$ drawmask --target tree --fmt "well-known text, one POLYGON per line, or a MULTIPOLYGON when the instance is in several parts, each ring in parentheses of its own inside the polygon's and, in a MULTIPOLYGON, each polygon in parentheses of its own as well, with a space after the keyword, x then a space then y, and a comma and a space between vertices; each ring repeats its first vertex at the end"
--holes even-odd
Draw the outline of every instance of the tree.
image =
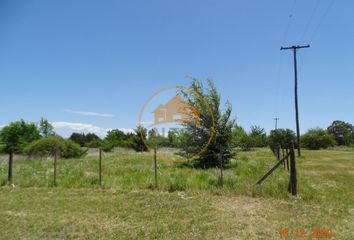
POLYGON ((247 135, 246 131, 241 126, 237 125, 233 128, 232 135, 232 140, 235 146, 237 147, 241 147, 241 143, 242 139, 245 135, 247 135))
POLYGON ((154 138, 159 136, 158 131, 156 128, 153 128, 149 130, 148 133, 148 139, 154 138))
POLYGON ((354 126, 351 124, 343 121, 335 120, 327 129, 327 130, 335 139, 338 145, 349 145, 354 143, 354 126))
POLYGON ((87 133, 86 136, 85 141, 86 139, 86 143, 91 143, 89 142, 100 140, 100 137, 93 133, 87 133))
POLYGON ((37 127, 34 123, 28 123, 23 120, 13 122, 1 129, 0 134, 0 138, 4 145, 5 145, 4 149, 6 153, 23 153, 24 148, 30 143, 40 138, 40 134, 37 127))
POLYGON ((84 133, 74 133, 76 132, 72 133, 70 137, 69 138, 69 139, 78 144, 82 147, 85 146, 86 141, 86 137, 84 133))
POLYGON ((42 137, 48 137, 54 135, 55 135, 55 133, 53 129, 54 129, 52 125, 51 125, 47 119, 45 119, 42 117, 39 123, 39 131, 42 137))
POLYGON ((135 150, 136 135, 133 133, 127 133, 127 134, 122 131, 118 129, 114 129, 110 131, 107 134, 106 138, 104 139, 102 143, 102 147, 104 151, 110 151, 115 147, 134 148, 135 150))
POLYGON ((121 144, 122 142, 127 139, 126 134, 122 131, 118 129, 115 129, 108 131, 107 135, 105 139, 107 141, 111 143, 116 146, 122 145, 121 144))
POLYGON ((235 125, 235 121, 231 117, 232 108, 230 103, 226 103, 224 112, 221 110, 220 103, 220 96, 215 86, 211 80, 207 80, 208 86, 205 90, 202 84, 198 79, 193 79, 190 87, 190 91, 182 90, 181 94, 185 99, 187 103, 186 110, 190 117, 183 125, 185 127, 186 137, 186 142, 182 150, 186 156, 191 157, 199 154, 195 160, 196 164, 204 168, 218 166, 220 165, 218 156, 220 153, 224 164, 230 161, 230 160, 234 155, 232 137, 232 131, 235 125), (204 151, 200 152, 202 146, 206 149, 204 151))
POLYGON ((249 151, 253 149, 251 148, 253 148, 255 144, 254 145, 254 140, 249 134, 245 133, 245 134, 241 136, 239 146, 243 151, 249 151))
POLYGON ((40 134, 38 130, 36 125, 32 123, 27 123, 23 120, 13 122, 1 129, 0 134, 0 139, 4 146, 3 150, 9 154, 9 160, 8 181, 11 182, 12 176, 13 154, 16 153, 22 153, 27 145, 32 142, 40 138, 40 134))
POLYGON ((254 148, 255 147, 263 147, 267 146, 267 136, 265 130, 259 126, 251 126, 251 131, 249 135, 249 136, 251 139, 254 148))
POLYGON ((241 127, 242 126, 236 125, 232 133, 232 138, 233 144, 237 147, 241 148, 241 150, 246 151, 250 151, 254 145, 253 140, 247 132, 241 127))
POLYGON ((148 149, 146 145, 147 129, 140 125, 138 125, 136 129, 133 131, 135 131, 135 135, 134 142, 135 143, 134 148, 137 151, 142 151, 140 152, 147 151, 148 151, 148 149))
POLYGON ((96 134, 92 133, 86 133, 88 134, 82 133, 72 133, 69 139, 78 144, 82 147, 96 148, 100 146, 102 143, 101 139, 96 134))
POLYGON ((294 144, 296 140, 296 136, 294 132, 292 130, 288 129, 282 129, 278 128, 280 129, 272 130, 268 138, 268 143, 271 149, 274 151, 277 146, 279 146, 283 148, 290 148, 294 144))
POLYGON ((336 142, 333 136, 331 135, 326 131, 320 128, 316 128, 312 129, 309 129, 307 133, 302 136, 301 139, 302 145, 306 148, 313 150, 325 149, 333 146, 337 143, 336 142))
POLYGON ((168 141, 168 146, 170 147, 181 148, 183 146, 185 133, 183 130, 184 129, 170 129, 168 132, 168 137, 167 135, 168 141))

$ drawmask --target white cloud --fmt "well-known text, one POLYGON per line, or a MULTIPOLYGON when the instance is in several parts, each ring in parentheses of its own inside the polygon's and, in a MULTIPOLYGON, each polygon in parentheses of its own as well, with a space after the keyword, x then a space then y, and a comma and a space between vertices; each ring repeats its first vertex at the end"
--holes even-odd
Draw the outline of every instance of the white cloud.
MULTIPOLYGON (((57 129, 70 129, 76 131, 85 132, 89 132, 94 133, 100 136, 104 137, 107 133, 109 131, 113 129, 109 128, 104 128, 90 124, 82 123, 63 122, 57 121, 59 122, 53 122, 51 123, 54 128, 57 129)), ((125 133, 130 133, 135 131, 133 129, 123 128, 117 128, 120 130, 124 132, 125 133)))
POLYGON ((0 125, 0 129, 1 129, 7 125, 5 123, 4 125, 0 125))
POLYGON ((100 113, 85 111, 76 111, 69 109, 65 109, 66 112, 68 112, 81 115, 87 116, 91 116, 108 117, 114 117, 114 115, 113 114, 105 113, 100 113))
POLYGON ((133 133, 136 132, 132 129, 122 128, 118 128, 118 129, 126 134, 129 133, 133 133))

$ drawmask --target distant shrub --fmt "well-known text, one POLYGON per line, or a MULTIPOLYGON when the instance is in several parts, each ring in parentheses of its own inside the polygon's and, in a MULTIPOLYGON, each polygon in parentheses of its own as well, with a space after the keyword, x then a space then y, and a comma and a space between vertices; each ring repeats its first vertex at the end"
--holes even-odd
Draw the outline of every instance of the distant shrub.
POLYGON ((271 131, 269 136, 268 138, 268 142, 269 146, 273 152, 274 152, 277 146, 279 146, 282 148, 291 148, 296 141, 296 136, 294 132, 292 130, 288 129, 277 129, 271 131))
POLYGON ((94 140, 88 143, 86 143, 86 147, 91 148, 98 148, 102 146, 102 140, 98 139, 100 140, 94 140))
POLYGON ((239 142, 238 146, 243 150, 241 151, 250 151, 254 146, 254 140, 251 136, 246 133, 245 135, 241 136, 239 142))
POLYGON ((267 137, 266 133, 264 129, 258 126, 251 126, 251 130, 249 134, 240 126, 236 126, 233 130, 232 136, 232 140, 235 146, 240 148, 244 151, 249 151, 253 148, 260 147, 265 147, 267 144, 267 137))
POLYGON ((252 147, 263 147, 267 146, 267 135, 264 129, 259 126, 251 126, 251 131, 249 135, 250 139, 251 137, 252 147))
POLYGON ((60 150, 60 156, 64 158, 79 158, 83 156, 87 153, 87 150, 88 149, 84 150, 77 144, 70 140, 67 140, 63 139, 64 143, 64 148, 61 152, 60 150))
POLYGON ((84 134, 86 133, 72 133, 69 139, 78 144, 82 147, 96 148, 99 147, 100 142, 101 140, 96 134, 92 133, 84 134))
POLYGON ((354 126, 351 124, 343 121, 337 120, 336 119, 327 129, 328 133, 330 133, 335 139, 336 143, 340 146, 340 145, 344 145, 349 146, 354 144, 354 126))
POLYGON ((87 150, 86 151, 81 149, 80 145, 77 144, 70 140, 63 139, 62 137, 56 136, 50 136, 52 137, 43 138, 39 140, 35 141, 28 145, 25 149, 25 153, 30 157, 37 156, 41 157, 48 156, 54 156, 56 151, 60 157, 67 158, 79 158, 86 154, 87 150))
POLYGON ((311 129, 305 134, 301 137, 301 140, 303 147, 307 148, 312 150, 325 149, 329 147, 333 147, 336 143, 335 138, 326 131, 322 129, 318 128, 314 128, 316 129, 311 129))

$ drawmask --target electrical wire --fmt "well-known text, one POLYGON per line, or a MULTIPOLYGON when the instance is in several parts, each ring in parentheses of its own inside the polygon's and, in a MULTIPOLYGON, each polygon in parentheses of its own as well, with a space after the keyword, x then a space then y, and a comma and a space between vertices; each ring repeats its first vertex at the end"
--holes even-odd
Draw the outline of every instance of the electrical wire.
MULTIPOLYGON (((277 117, 278 115, 278 109, 280 109, 281 96, 280 95, 280 83, 281 71, 283 64, 282 58, 280 51, 279 51, 277 68, 276 73, 276 80, 275 93, 276 97, 275 112, 274 112, 277 117)), ((294 0, 290 9, 289 15, 288 16, 288 20, 285 28, 284 33, 281 40, 281 44, 286 44, 289 31, 291 25, 294 20, 294 13, 297 1, 298 0, 294 0)))
POLYGON ((314 38, 318 32, 324 20, 327 16, 330 10, 334 4, 335 0, 331 0, 331 1, 327 7, 324 13, 320 19, 320 20, 316 27, 315 27, 310 39, 314 39, 314 38))
POLYGON ((315 14, 318 8, 320 0, 317 0, 312 11, 309 19, 305 27, 305 29, 300 38, 299 42, 300 44, 303 40, 306 34, 307 33, 312 22, 315 14))

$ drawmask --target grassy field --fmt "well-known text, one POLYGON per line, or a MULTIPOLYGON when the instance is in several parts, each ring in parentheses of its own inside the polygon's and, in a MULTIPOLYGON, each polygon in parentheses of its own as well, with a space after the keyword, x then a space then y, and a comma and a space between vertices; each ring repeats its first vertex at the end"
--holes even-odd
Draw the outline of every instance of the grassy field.
MULTIPOLYGON (((287 193, 288 173, 281 167, 260 186, 253 186, 257 179, 264 174, 275 161, 268 148, 250 152, 239 152, 238 156, 226 168, 223 188, 219 184, 219 169, 203 170, 159 161, 158 189, 154 189, 153 157, 149 154, 140 154, 127 151, 104 155, 103 164, 103 188, 98 187, 98 165, 97 156, 93 153, 83 159, 60 160, 58 166, 58 187, 52 187, 53 165, 52 160, 33 160, 19 159, 15 161, 13 186, 6 186, 7 165, 5 159, 0 160, 0 219, 0 239, 282 239, 277 231, 286 228, 290 230, 290 239, 294 239, 296 229, 305 230, 305 239, 309 239, 313 229, 332 229, 333 239, 354 239, 354 151, 347 149, 336 149, 325 151, 304 151, 304 157, 298 159, 299 197, 293 197, 287 193)), ((167 152, 165 156, 174 157, 171 153, 167 152)))

